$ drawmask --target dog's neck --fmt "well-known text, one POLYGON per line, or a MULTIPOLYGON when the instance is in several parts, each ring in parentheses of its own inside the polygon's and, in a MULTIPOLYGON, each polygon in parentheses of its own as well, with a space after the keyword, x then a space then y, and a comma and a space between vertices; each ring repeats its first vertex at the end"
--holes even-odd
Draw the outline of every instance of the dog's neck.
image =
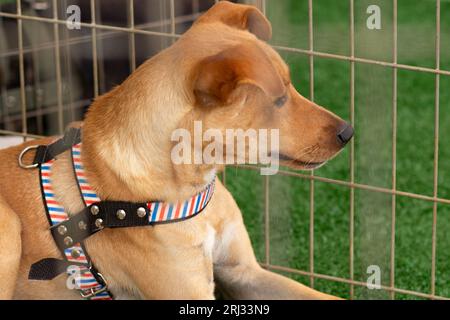
MULTIPOLYGON (((93 143, 83 142, 82 151, 82 159, 88 180, 102 199, 118 200, 139 202, 141 201, 158 200, 171 202, 186 199, 204 189, 206 185, 212 181, 215 177, 217 169, 200 165, 184 166, 182 168, 171 164, 170 159, 159 162, 161 157, 157 157, 153 160, 135 158, 130 161, 133 156, 125 155, 129 150, 124 151, 121 155, 111 150, 99 150, 93 143), (122 163, 123 167, 119 171, 110 167, 110 162, 105 161, 102 157, 109 157, 114 163, 122 163), (138 164, 142 170, 140 175, 135 175, 135 170, 129 170, 129 165, 134 162, 138 164), (167 164, 166 168, 162 170, 158 169, 167 164), (103 151, 105 155, 101 155, 103 151)), ((116 142, 117 147, 121 145, 121 142, 116 142)))
MULTIPOLYGON (((81 156, 88 180, 102 199, 130 201, 146 201, 150 200, 173 201, 186 199, 204 189, 216 176, 217 168, 204 165, 174 165, 170 159, 170 151, 164 150, 164 148, 153 150, 143 154, 137 150, 126 140, 106 140, 110 146, 106 148, 96 144, 94 139, 90 139, 89 130, 84 130, 81 156), (155 152, 159 155, 152 156, 155 152)), ((146 146, 141 146, 144 151, 146 146)))
MULTIPOLYGON (((208 165, 175 165, 171 160, 171 135, 186 111, 182 107, 185 97, 173 89, 167 92, 169 85, 163 80, 151 83, 138 83, 144 79, 152 79, 148 75, 141 77, 143 72, 157 71, 144 64, 121 85, 105 95, 98 98, 90 108, 83 126, 83 137, 82 158, 88 179, 101 198, 114 200, 145 201, 156 199, 163 201, 174 201, 187 198, 200 191, 212 180, 218 168, 208 165), (142 86, 151 87, 159 93, 147 92, 142 86)), ((172 87, 174 82, 171 78, 172 87)))

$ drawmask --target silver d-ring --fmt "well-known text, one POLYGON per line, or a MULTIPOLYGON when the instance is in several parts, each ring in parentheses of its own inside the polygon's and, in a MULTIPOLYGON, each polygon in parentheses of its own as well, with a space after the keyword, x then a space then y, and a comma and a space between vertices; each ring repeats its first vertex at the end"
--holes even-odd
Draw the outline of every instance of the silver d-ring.
POLYGON ((39 148, 39 145, 32 145, 34 146, 29 146, 24 149, 20 154, 18 160, 19 166, 24 169, 31 169, 36 168, 40 165, 38 163, 34 164, 35 163, 28 165, 24 164, 22 160, 24 156, 28 151, 39 148))

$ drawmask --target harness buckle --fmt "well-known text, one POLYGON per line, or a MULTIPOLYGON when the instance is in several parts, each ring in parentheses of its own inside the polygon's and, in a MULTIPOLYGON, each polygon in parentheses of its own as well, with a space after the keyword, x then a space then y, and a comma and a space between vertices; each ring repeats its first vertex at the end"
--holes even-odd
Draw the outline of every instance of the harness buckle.
POLYGON ((98 272, 96 272, 96 275, 100 278, 103 285, 104 286, 98 289, 91 288, 89 289, 90 291, 89 293, 85 294, 81 291, 80 292, 81 297, 85 299, 88 299, 93 297, 108 290, 108 286, 106 281, 102 274, 98 272))
POLYGON ((33 145, 25 148, 20 154, 18 160, 19 166, 24 169, 33 169, 38 167, 39 165, 39 163, 33 163, 28 165, 23 162, 23 158, 26 153, 31 150, 37 149, 41 146, 39 145, 33 145))

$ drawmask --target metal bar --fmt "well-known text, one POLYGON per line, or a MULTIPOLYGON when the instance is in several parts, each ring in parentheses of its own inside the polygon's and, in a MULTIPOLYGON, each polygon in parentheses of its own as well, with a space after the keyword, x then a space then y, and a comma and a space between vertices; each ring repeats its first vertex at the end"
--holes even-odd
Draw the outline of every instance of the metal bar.
MULTIPOLYGON (((65 65, 67 69, 68 80, 66 76, 66 82, 69 89, 66 88, 68 99, 68 106, 70 117, 70 122, 75 121, 75 115, 73 102, 74 102, 73 94, 71 88, 73 84, 73 76, 72 78, 73 73, 71 61, 72 61, 72 55, 69 40, 68 42, 69 36, 69 29, 67 28, 63 28, 64 32, 64 39, 62 44, 65 50, 65 65)), ((63 5, 64 8, 67 8, 67 0, 64 0, 63 5)), ((61 45, 61 39, 60 42, 61 45)))
MULTIPOLYGON (((23 50, 23 23, 22 19, 17 21, 18 33, 18 38, 19 60, 20 96, 21 102, 22 127, 22 131, 24 139, 24 143, 26 140, 26 134, 28 133, 26 111, 26 104, 25 79, 24 53, 23 50)), ((22 15, 21 0, 16 0, 17 11, 17 15, 20 16, 22 15)))
MULTIPOLYGON (((339 277, 310 272, 297 269, 294 269, 282 266, 275 265, 259 264, 264 268, 276 271, 286 272, 299 275, 312 277, 320 279, 342 283, 352 284, 357 286, 366 287, 367 283, 339 277)), ((380 285, 382 290, 390 291, 394 291, 398 293, 415 296, 423 298, 431 299, 450 300, 450 298, 441 296, 433 295, 415 291, 402 289, 398 288, 392 288, 388 286, 380 285)))
MULTIPOLYGON (((50 106, 44 107, 40 109, 32 110, 28 110, 27 113, 27 119, 40 116, 48 114, 57 113, 58 111, 58 106, 56 105, 52 105, 50 106)), ((83 100, 79 100, 73 103, 73 108, 77 109, 78 108, 82 108, 87 106, 91 103, 91 99, 87 99, 83 100)), ((20 114, 13 116, 10 117, 10 121, 14 121, 21 120, 22 118, 20 114)), ((69 110, 72 106, 63 105, 63 110, 65 111, 69 110)))
POLYGON ((263 14, 266 15, 266 0, 253 0, 255 1, 251 1, 250 4, 253 4, 260 9, 263 14))
MULTIPOLYGON (((60 56, 59 32, 59 25, 55 23, 53 24, 54 32, 54 38, 55 42, 54 46, 55 62, 57 89, 56 87, 57 92, 58 118, 58 130, 61 135, 64 131, 64 116, 63 112, 62 89, 61 65, 60 56)), ((58 18, 58 11, 57 0, 53 0, 53 15, 55 22, 58 18)))
POLYGON ((46 136, 43 136, 26 133, 0 129, 0 133, 1 135, 12 136, 20 136, 25 138, 31 138, 35 139, 46 138, 46 136))
POLYGON ((264 227, 265 233, 264 231, 265 247, 265 261, 266 263, 270 263, 270 179, 268 175, 264 176, 264 227))
POLYGON ((226 168, 225 166, 221 174, 222 178, 221 180, 223 185, 226 186, 227 181, 226 168))
MULTIPOLYGON (((165 3, 166 5, 166 0, 160 0, 158 1, 159 5, 159 14, 160 22, 158 30, 160 30, 166 32, 168 28, 166 28, 166 25, 162 23, 162 18, 164 17, 165 19, 166 15, 166 8, 165 3)), ((160 40, 161 46, 161 50, 167 46, 166 41, 168 39, 163 38, 161 39, 160 40)), ((170 25, 171 23, 170 17, 169 16, 170 25)))
MULTIPOLYGON (((96 33, 97 28, 93 27, 91 30, 92 44, 93 75, 94 89, 94 98, 98 97, 99 93, 98 72, 98 63, 97 58, 98 60, 97 51, 97 31, 96 33)), ((91 22, 92 26, 96 26, 96 11, 95 0, 90 0, 91 16, 91 22)))
MULTIPOLYGON (((436 73, 435 82, 435 116, 434 120, 435 124, 434 137, 434 157, 433 188, 433 197, 438 198, 438 183, 439 161, 439 132, 440 96, 440 75, 436 73)), ((435 296, 436 276, 436 243, 437 221, 437 202, 433 202, 433 213, 432 236, 432 249, 431 294, 435 296)), ((441 19, 440 10, 440 0, 436 0, 436 37, 435 42, 436 68, 439 69, 440 65, 440 17, 441 19)))
MULTIPOLYGON (((130 69, 131 73, 135 71, 136 67, 136 49, 135 32, 133 32, 129 34, 129 45, 130 65, 130 69)), ((134 17, 134 0, 128 0, 128 24, 131 29, 134 30, 135 26, 134 17)))
MULTIPOLYGON (((264 178, 264 221, 265 253, 265 261, 269 264, 271 259, 270 258, 270 176, 266 175, 264 178)), ((258 8, 262 11, 265 16, 266 13, 266 4, 265 0, 259 0, 257 3, 258 8)))
POLYGON ((192 10, 193 14, 194 12, 198 13, 199 11, 199 0, 192 0, 192 10))
MULTIPOLYGON (((396 68, 393 68, 392 99, 392 189, 396 191, 397 185, 396 173, 397 163, 397 92, 397 78, 398 73, 396 68)), ((391 230, 390 253, 390 285, 393 289, 395 286, 395 248, 396 214, 396 195, 392 193, 391 204, 391 230)), ((397 63, 398 52, 397 13, 397 0, 393 0, 393 63, 397 63)), ((391 300, 395 299, 395 291, 391 291, 390 296, 391 300)))
MULTIPOLYGON (((91 41, 91 36, 90 35, 86 36, 82 36, 71 38, 70 40, 60 41, 60 45, 71 45, 83 43, 91 41)), ((24 53, 30 53, 34 50, 52 49, 54 46, 53 42, 46 42, 32 48, 32 46, 24 47, 24 53)), ((103 39, 111 38, 123 31, 114 30, 112 31, 103 32, 97 35, 97 39, 103 39)), ((181 23, 194 20, 201 14, 187 15, 176 17, 176 23, 181 23)), ((152 22, 138 25, 135 25, 135 28, 153 28, 161 25, 160 21, 156 22, 152 22)), ((18 50, 8 50, 8 51, 4 53, 0 53, 1 58, 9 57, 18 55, 18 50)), ((163 24, 170 24, 169 18, 165 20, 163 20, 163 24)), ((171 37, 172 35, 166 33, 166 34, 158 36, 164 36, 171 37)), ((139 29, 135 29, 136 33, 140 33, 139 29)), ((49 21, 45 21, 46 24, 49 21)), ((134 32, 129 32, 132 34, 134 32)), ((34 19, 31 21, 35 21, 34 19)))
POLYGON ((170 13, 171 29, 171 35, 175 35, 176 33, 175 15, 175 5, 174 0, 170 0, 170 13))
POLYGON ((376 65, 394 68, 415 71, 435 74, 446 75, 450 75, 450 71, 446 70, 434 69, 423 67, 414 66, 402 64, 395 64, 390 62, 368 59, 355 57, 351 57, 342 55, 327 53, 316 51, 307 50, 282 46, 274 45, 273 47, 278 50, 282 51, 298 53, 318 57, 340 60, 345 61, 351 61, 360 63, 376 65))
MULTIPOLYGON (((117 31, 131 33, 156 36, 171 37, 178 38, 182 36, 178 34, 172 35, 169 33, 153 31, 137 29, 134 29, 122 27, 107 25, 103 25, 95 23, 90 23, 80 22, 81 27, 103 30, 117 31)), ((3 17, 24 20, 39 21, 49 23, 55 23, 65 25, 68 23, 64 20, 58 20, 54 21, 54 19, 35 16, 31 16, 14 14, 4 12, 0 12, 0 16, 3 17)))
MULTIPOLYGON (((42 108, 42 98, 43 92, 41 86, 40 67, 40 63, 39 54, 35 47, 36 47, 36 41, 31 41, 30 47, 31 49, 31 59, 32 61, 31 66, 33 74, 33 79, 34 93, 33 98, 35 101, 35 108, 39 113, 36 117, 37 129, 38 134, 43 132, 43 117, 41 112, 42 108)), ((39 30, 36 30, 37 35, 40 36, 39 30)), ((28 110, 27 112, 27 119, 28 117, 28 110)), ((33 34, 35 38, 36 34, 33 34)), ((25 48, 24 51, 25 54, 25 48)), ((38 29, 40 28, 35 28, 38 29)))
MULTIPOLYGON (((311 273, 314 273, 314 190, 314 179, 310 179, 310 199, 309 236, 309 268, 311 273)), ((308 16, 309 50, 313 51, 314 46, 313 21, 313 7, 312 0, 308 0, 308 16)), ((310 54, 309 59, 310 85, 310 100, 314 102, 314 56, 310 54)), ((314 285, 314 277, 310 277, 310 285, 313 289, 314 285)), ((314 175, 314 171, 311 171, 310 175, 313 177, 314 175)))
MULTIPOLYGON (((95 49, 97 56, 97 75, 98 91, 97 96, 102 93, 106 92, 107 88, 106 87, 106 83, 104 57, 104 47, 102 39, 98 37, 98 33, 102 33, 96 30, 95 43, 95 49)), ((102 17, 101 2, 96 2, 100 7, 98 11, 96 6, 95 9, 95 21, 101 24, 102 22, 102 17)))
MULTIPOLYGON (((354 214, 355 210, 354 206, 355 200, 355 189, 350 187, 349 233, 349 269, 350 279, 354 281, 354 214)), ((353 127, 355 128, 355 62, 350 60, 350 120, 353 127)), ((350 49, 351 57, 354 57, 355 51, 355 37, 354 14, 354 0, 350 0, 350 49)), ((355 153, 355 139, 352 139, 350 146, 350 183, 354 183, 355 177, 355 169, 354 165, 355 153)), ((350 299, 354 299, 354 285, 350 284, 350 299)))
MULTIPOLYGON (((9 113, 8 92, 7 85, 6 81, 2 81, 1 80, 0 85, 2 108, 3 123, 5 124, 4 129, 9 129, 10 125, 9 113)), ((3 71, 7 69, 7 63, 5 58, 0 56, 0 67, 3 71)), ((0 28, 4 30, 4 19, 0 17, 0 28)), ((5 44, 5 48, 6 50, 6 46, 5 44)))
MULTIPOLYGON (((434 197, 418 194, 385 188, 362 184, 356 183, 352 183, 348 181, 339 180, 327 178, 315 175, 316 176, 312 176, 308 174, 303 174, 299 172, 288 171, 281 169, 278 172, 279 175, 295 177, 301 178, 307 180, 313 179, 316 181, 353 188, 386 194, 394 194, 398 196, 402 196, 425 201, 436 202, 444 204, 450 204, 450 199, 446 199, 437 197, 434 197)), ((261 168, 257 166, 253 165, 233 165, 233 167, 250 169, 251 170, 260 170, 261 168)))

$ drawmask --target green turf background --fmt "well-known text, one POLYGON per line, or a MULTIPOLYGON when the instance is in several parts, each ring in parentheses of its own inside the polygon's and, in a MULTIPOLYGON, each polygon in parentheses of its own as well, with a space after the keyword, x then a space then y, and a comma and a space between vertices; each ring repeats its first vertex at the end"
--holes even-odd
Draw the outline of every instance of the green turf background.
MULTIPOLYGON (((356 63, 355 68, 355 182, 386 188, 392 188, 392 68, 356 63)), ((398 70, 397 176, 397 190, 433 196, 433 181, 435 74, 398 70)), ((269 179, 270 199, 270 264, 309 271, 310 181, 294 177, 274 176, 269 179)), ((433 203, 399 196, 396 205, 395 287, 430 293, 433 203)), ((349 279, 349 223, 350 191, 347 187, 315 182, 314 255, 314 272, 349 279)), ((369 265, 380 265, 382 284, 390 285, 391 196, 357 189, 355 193, 354 266, 355 280, 366 282, 368 276, 366 270, 369 265)), ((398 0, 398 63, 435 68, 435 17, 436 9, 434 0, 398 0)), ((355 0, 355 56, 392 62, 392 0, 355 0), (366 26, 366 9, 372 3, 381 7, 382 30, 368 30, 366 26)), ((258 259, 264 263, 264 178, 255 171, 227 168, 226 183, 242 210, 258 259)), ((314 0, 314 50, 324 52, 345 55, 350 55, 350 14, 349 0, 314 0)), ((314 57, 314 77, 315 101, 346 119, 350 116, 350 62, 314 57)), ((267 14, 274 27, 273 44, 308 50, 308 0, 268 0, 267 14)), ((440 76, 440 89, 439 197, 450 198, 450 76, 440 76)), ((436 268, 436 295, 450 296, 450 206, 439 204, 438 209, 436 268)), ((280 52, 290 66, 295 87, 305 96, 309 97, 309 57, 303 54, 280 52)), ((441 69, 450 70, 450 1, 442 0, 441 5, 441 69)), ((346 181, 350 179, 349 148, 326 166, 314 172, 319 176, 346 181)), ((320 290, 349 298, 350 285, 316 278, 313 285, 320 290)), ((388 292, 355 287, 355 298, 384 299, 390 297, 388 292)), ((309 277, 286 274, 308 285, 309 277)), ((396 299, 417 299, 410 295, 396 294, 396 299)))

